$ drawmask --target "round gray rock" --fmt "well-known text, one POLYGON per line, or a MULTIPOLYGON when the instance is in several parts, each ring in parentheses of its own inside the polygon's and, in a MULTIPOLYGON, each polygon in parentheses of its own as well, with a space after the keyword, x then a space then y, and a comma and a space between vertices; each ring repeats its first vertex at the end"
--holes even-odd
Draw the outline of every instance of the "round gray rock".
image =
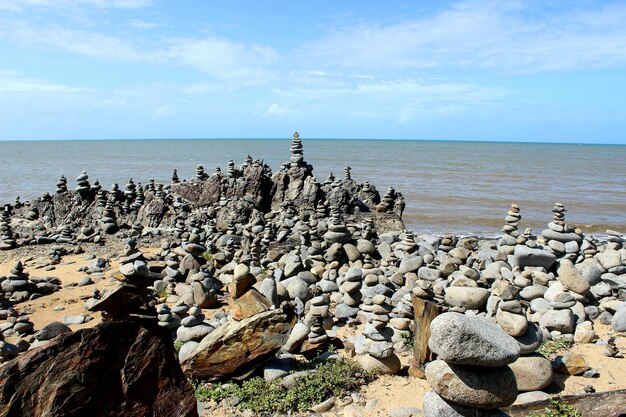
POLYGON ((519 357, 520 347, 517 341, 503 331, 500 327, 484 317, 478 316, 471 316, 449 312, 438 316, 431 322, 431 336, 429 342, 429 347, 439 358, 451 364, 496 367, 503 366, 513 362, 519 357))

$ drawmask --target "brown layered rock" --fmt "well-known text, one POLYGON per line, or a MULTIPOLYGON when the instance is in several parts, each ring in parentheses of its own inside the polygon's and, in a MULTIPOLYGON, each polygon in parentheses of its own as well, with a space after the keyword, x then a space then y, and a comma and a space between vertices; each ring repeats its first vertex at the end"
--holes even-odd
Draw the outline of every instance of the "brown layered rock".
POLYGON ((182 364, 183 371, 189 378, 205 380, 245 374, 262 363, 265 359, 273 354, 285 344, 296 321, 296 316, 292 308, 288 306, 260 313, 241 321, 224 324, 206 336, 182 364))
POLYGON ((231 308, 230 310, 232 317, 236 320, 242 320, 268 310, 273 306, 270 301, 258 291, 254 288, 252 288, 239 298, 232 300, 231 308))
POLYGON ((183 374, 176 359, 173 344, 167 331, 153 323, 141 323, 133 321, 104 322, 96 327, 61 335, 45 346, 28 351, 0 368, 0 416, 45 417, 84 415, 89 417, 110 416, 137 416, 190 417, 198 415, 193 389, 183 374))

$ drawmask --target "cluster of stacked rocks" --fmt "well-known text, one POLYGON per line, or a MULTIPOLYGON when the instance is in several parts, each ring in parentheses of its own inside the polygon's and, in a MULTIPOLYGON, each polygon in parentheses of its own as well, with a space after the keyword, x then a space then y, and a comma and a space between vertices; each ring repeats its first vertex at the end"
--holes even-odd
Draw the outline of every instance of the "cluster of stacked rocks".
POLYGON ((431 417, 467 415, 496 416, 501 415, 497 409, 511 404, 517 399, 517 384, 514 372, 509 366, 519 358, 520 350, 518 342, 507 334, 499 327, 486 318, 455 313, 444 313, 433 320, 430 327, 431 333, 429 344, 432 351, 437 355, 438 359, 428 364, 425 371, 426 378, 432 389, 424 395, 423 411, 425 417, 431 417))
POLYGON ((61 175, 56 185, 56 193, 59 194, 67 192, 67 180, 65 176, 63 175, 61 175))
POLYGON ((546 240, 548 245, 557 257, 566 257, 571 260, 576 260, 579 250, 579 245, 582 241, 582 230, 571 227, 565 220, 565 216, 566 210, 563 204, 556 202, 552 210, 553 214, 553 220, 548 224, 548 228, 541 232, 541 236, 546 240))
POLYGON ((517 204, 512 204, 505 219, 505 224, 502 229, 503 235, 498 242, 498 250, 507 255, 513 254, 515 247, 520 241, 520 236, 518 232, 518 226, 521 219, 520 209, 517 204))
POLYGON ((368 320, 361 334, 366 338, 364 345, 364 354, 359 360, 362 367, 369 371, 377 371, 383 373, 395 374, 399 371, 401 366, 399 358, 394 351, 392 340, 393 331, 387 326, 390 319, 389 315, 392 310, 389 299, 385 295, 379 294, 372 297, 366 297, 361 309, 368 320))
POLYGON ((10 218, 9 214, 5 209, 0 212, 0 250, 8 250, 12 249, 18 245, 14 237, 12 229, 10 225, 10 218))
POLYGON ((88 176, 86 171, 82 171, 82 173, 76 178, 77 186, 76 190, 81 196, 85 196, 89 193, 90 189, 90 185, 88 180, 88 176))
POLYGON ((290 163, 292 167, 300 166, 304 164, 303 149, 302 143, 298 132, 294 132, 292 141, 290 149, 291 153, 290 163))
POLYGON ((59 290, 60 288, 60 281, 54 277, 31 277, 29 273, 25 271, 22 262, 18 260, 15 264, 7 277, 0 276, 0 293, 5 300, 12 304, 17 304, 27 300, 32 300, 59 290))

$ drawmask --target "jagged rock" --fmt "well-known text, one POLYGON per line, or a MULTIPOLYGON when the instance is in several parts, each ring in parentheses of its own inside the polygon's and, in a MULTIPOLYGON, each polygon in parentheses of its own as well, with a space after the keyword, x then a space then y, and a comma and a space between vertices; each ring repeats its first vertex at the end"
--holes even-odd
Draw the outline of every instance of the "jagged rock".
POLYGON ((202 340, 186 360, 182 362, 182 369, 188 377, 196 379, 212 379, 241 374, 261 364, 263 360, 274 353, 285 344, 296 321, 296 316, 290 307, 286 306, 284 308, 267 311, 237 322, 226 323, 216 329, 202 340))
POLYGON ((254 288, 252 288, 238 299, 233 300, 231 308, 231 315, 236 320, 242 320, 246 318, 251 317, 259 313, 269 310, 272 306, 269 300, 260 293, 254 288))
POLYGON ((93 328, 63 334, 44 346, 29 351, 0 368, 0 416, 48 417, 74 415, 103 416, 168 416, 192 417, 198 415, 193 389, 178 366, 172 341, 167 331, 156 326, 127 321, 103 323, 93 328))

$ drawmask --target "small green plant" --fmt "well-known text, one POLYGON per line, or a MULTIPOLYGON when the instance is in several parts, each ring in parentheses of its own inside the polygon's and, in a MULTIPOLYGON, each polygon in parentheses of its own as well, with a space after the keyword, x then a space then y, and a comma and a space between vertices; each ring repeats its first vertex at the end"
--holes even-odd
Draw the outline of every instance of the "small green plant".
POLYGON ((568 404, 562 402, 561 398, 556 398, 552 397, 550 403, 550 404, 541 411, 531 413, 526 417, 582 417, 582 414, 572 406, 568 404))
POLYGON ((402 338, 404 343, 404 347, 408 350, 412 350, 414 341, 412 336, 411 336, 410 332, 401 332, 400 334, 402 338))
POLYGON ((213 254, 207 251, 208 252, 203 253, 202 256, 206 261, 211 262, 213 259, 213 254))
POLYGON ((545 341, 538 350, 538 353, 540 353, 547 357, 551 357, 563 351, 570 349, 574 343, 570 340, 563 337, 555 340, 545 341))
POLYGON ((174 343, 174 347, 177 353, 179 352, 181 348, 184 343, 180 340, 175 340, 174 343))
POLYGON ((226 398, 238 398, 237 406, 248 409, 259 414, 285 413, 291 411, 304 411, 332 396, 339 397, 353 391, 370 380, 373 376, 363 371, 357 363, 352 361, 326 360, 315 359, 299 368, 315 371, 298 379, 289 389, 285 389, 281 380, 267 381, 260 377, 255 377, 245 381, 240 385, 231 384, 221 385, 193 382, 196 398, 200 401, 220 401, 226 398))

